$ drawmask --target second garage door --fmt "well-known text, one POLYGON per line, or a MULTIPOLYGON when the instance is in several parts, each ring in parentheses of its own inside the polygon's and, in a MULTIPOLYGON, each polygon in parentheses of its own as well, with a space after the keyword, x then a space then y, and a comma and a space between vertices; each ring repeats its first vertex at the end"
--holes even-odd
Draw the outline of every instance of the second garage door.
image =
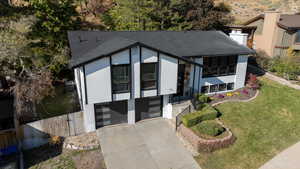
POLYGON ((158 117, 162 116, 161 105, 162 100, 161 96, 157 97, 150 97, 146 98, 136 99, 135 105, 136 109, 136 121, 152 118, 158 117))
POLYGON ((102 104, 95 104, 95 114, 96 128, 97 128, 109 125, 124 123, 127 123, 128 119, 127 116, 128 112, 127 107, 127 101, 117 101, 119 102, 114 102, 102 104))

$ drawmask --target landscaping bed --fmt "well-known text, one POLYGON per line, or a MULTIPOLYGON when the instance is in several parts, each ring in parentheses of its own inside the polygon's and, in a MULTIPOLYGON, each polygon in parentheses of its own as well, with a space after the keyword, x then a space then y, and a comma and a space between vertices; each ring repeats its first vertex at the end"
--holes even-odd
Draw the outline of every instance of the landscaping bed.
POLYGON ((245 88, 239 89, 233 92, 230 92, 222 94, 218 94, 211 96, 210 95, 210 100, 212 101, 208 102, 212 105, 214 105, 220 102, 223 102, 227 100, 230 101, 245 101, 250 99, 254 97, 258 91, 259 90, 251 89, 250 89, 246 87, 245 88))
POLYGON ((217 110, 210 106, 211 105, 206 104, 205 107, 200 106, 202 110, 199 110, 193 113, 189 114, 183 116, 182 121, 183 125, 179 125, 178 131, 194 148, 198 152, 211 152, 223 148, 227 147, 235 142, 235 138, 231 131, 227 128, 217 119, 221 114, 217 110))
MULTIPOLYGON (((197 152, 212 152, 229 146, 234 143, 236 139, 231 131, 223 126, 220 126, 225 129, 222 132, 215 136, 208 135, 198 131, 195 126, 191 128, 188 128, 183 125, 179 125, 178 131, 194 148, 197 152)), ((200 122, 199 125, 201 124, 200 122)))

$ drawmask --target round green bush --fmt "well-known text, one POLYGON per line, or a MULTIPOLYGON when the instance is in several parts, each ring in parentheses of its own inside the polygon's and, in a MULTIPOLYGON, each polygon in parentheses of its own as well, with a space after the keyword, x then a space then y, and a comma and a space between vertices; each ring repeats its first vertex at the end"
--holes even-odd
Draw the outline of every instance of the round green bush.
POLYGON ((200 134, 202 134, 212 136, 217 136, 221 134, 225 131, 225 128, 223 127, 215 121, 214 120, 210 120, 208 121, 204 121, 198 124, 193 127, 193 130, 199 133, 200 134))

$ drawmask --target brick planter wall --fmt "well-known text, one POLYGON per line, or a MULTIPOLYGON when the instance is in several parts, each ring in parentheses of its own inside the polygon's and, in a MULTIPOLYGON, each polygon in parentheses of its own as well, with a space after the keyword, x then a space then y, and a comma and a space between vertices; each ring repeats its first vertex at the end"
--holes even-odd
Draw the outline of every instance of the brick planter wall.
POLYGON ((180 125, 178 129, 178 131, 194 148, 199 152, 212 152, 219 149, 228 147, 229 146, 234 143, 236 139, 230 130, 224 126, 219 120, 218 122, 225 128, 226 128, 226 132, 228 132, 228 134, 227 136, 223 138, 209 139, 204 139, 195 134, 191 129, 184 126, 185 125, 180 125))

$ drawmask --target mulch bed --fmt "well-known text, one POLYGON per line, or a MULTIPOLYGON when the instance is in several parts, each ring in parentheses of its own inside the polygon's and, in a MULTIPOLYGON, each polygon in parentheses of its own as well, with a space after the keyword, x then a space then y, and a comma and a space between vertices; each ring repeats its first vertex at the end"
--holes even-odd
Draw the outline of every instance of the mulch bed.
POLYGON ((210 97, 211 100, 209 104, 213 105, 217 103, 229 100, 234 101, 243 101, 248 100, 254 97, 257 91, 258 90, 251 89, 244 87, 246 88, 239 89, 235 91, 231 92, 224 93, 220 94, 216 94, 211 96, 210 97))

